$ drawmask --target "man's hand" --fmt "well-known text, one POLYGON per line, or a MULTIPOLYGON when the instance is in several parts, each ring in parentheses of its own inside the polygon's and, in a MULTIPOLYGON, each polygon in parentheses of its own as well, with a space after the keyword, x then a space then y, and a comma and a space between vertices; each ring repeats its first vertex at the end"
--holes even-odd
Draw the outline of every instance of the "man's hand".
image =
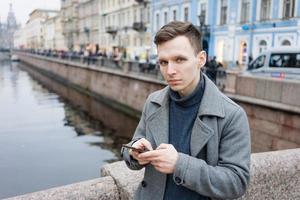
POLYGON ((168 174, 173 173, 175 169, 175 165, 177 161, 178 157, 178 153, 174 146, 170 144, 165 144, 163 143, 155 150, 143 153, 138 155, 138 158, 144 160, 142 161, 146 161, 151 162, 151 163, 155 168, 158 171, 162 173, 168 174))
MULTIPOLYGON (((150 142, 144 138, 141 138, 141 139, 133 143, 132 147, 134 147, 140 149, 145 149, 145 148, 149 150, 153 150, 152 146, 150 142)), ((141 154, 140 152, 136 151, 130 149, 129 152, 129 153, 133 158, 137 160, 140 165, 145 165, 149 163, 150 163, 150 161, 140 158, 139 159, 139 154, 141 154)))

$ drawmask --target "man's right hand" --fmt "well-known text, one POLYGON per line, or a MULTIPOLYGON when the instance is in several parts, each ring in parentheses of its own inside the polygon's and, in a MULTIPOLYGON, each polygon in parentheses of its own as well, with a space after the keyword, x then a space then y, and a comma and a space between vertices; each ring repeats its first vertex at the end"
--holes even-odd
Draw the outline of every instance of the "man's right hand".
MULTIPOLYGON (((142 138, 137 141, 133 143, 132 147, 134 147, 140 149, 144 149, 153 150, 152 146, 150 142, 144 138, 142 138)), ((140 165, 145 165, 149 163, 150 163, 150 161, 138 158, 139 153, 140 154, 142 154, 137 151, 133 150, 131 150, 130 148, 129 153, 133 158, 137 160, 140 165)))

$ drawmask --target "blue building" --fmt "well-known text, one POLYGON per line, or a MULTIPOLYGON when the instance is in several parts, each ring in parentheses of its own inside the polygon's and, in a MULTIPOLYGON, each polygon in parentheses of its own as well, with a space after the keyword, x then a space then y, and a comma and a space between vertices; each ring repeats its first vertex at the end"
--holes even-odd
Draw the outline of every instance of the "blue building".
POLYGON ((209 0, 187 0, 183 1, 175 0, 152 0, 152 36, 163 25, 171 20, 189 21, 198 26, 202 23, 201 30, 204 36, 204 40, 203 44, 204 48, 208 53, 209 57, 217 56, 217 60, 228 66, 233 66, 237 63, 244 64, 248 63, 249 56, 254 58, 263 51, 273 47, 290 46, 296 46, 300 47, 300 0, 209 0))
POLYGON ((204 34, 204 40, 203 44, 205 50, 209 52, 210 33, 208 24, 212 23, 211 22, 207 12, 208 8, 208 3, 206 3, 210 1, 204 0, 152 0, 152 15, 151 32, 153 37, 158 30, 165 24, 171 21, 187 21, 191 22, 195 25, 200 29, 200 18, 202 23, 202 30, 204 34))

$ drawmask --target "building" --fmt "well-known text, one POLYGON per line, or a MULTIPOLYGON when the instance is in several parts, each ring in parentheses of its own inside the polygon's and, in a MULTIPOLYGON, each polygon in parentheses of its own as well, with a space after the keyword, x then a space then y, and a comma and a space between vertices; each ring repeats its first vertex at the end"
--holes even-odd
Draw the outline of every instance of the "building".
POLYGON ((29 15, 29 19, 26 23, 26 28, 27 42, 26 47, 32 49, 45 49, 45 27, 44 25, 47 19, 56 16, 58 13, 58 11, 54 10, 34 9, 29 15))
POLYGON ((62 33, 62 24, 60 16, 59 12, 57 15, 47 18, 43 25, 44 35, 44 48, 47 49, 63 50, 67 50, 67 49, 64 37, 62 33))
POLYGON ((83 49, 86 45, 90 43, 94 46, 99 43, 99 35, 100 15, 100 11, 99 13, 100 8, 99 6, 100 0, 79 0, 78 9, 78 20, 79 26, 78 24, 79 32, 79 38, 80 48, 83 49))
POLYGON ((141 59, 145 59, 146 54, 149 53, 151 42, 150 12, 151 2, 141 0, 137 1, 133 0, 103 0, 100 4, 100 14, 101 14, 99 34, 100 38, 100 47, 103 51, 110 52, 114 52, 116 49, 122 51, 124 56, 128 59, 134 59, 138 57, 141 59))
MULTIPOLYGON (((164 25, 172 21, 188 21, 192 23, 199 28, 203 35, 203 46, 204 50, 209 51, 210 35, 210 26, 207 25, 212 23, 211 21, 215 12, 207 12, 209 4, 213 1, 201 0, 183 0, 185 1, 179 0, 170 1, 162 0, 152 0, 152 25, 151 30, 152 40, 157 31, 164 25)), ((152 49, 156 49, 153 43, 152 45, 152 49)))
POLYGON ((18 28, 19 27, 17 24, 15 16, 13 11, 12 4, 9 4, 9 10, 6 23, 1 23, 1 20, 0 23, 0 49, 10 49, 14 46, 13 43, 13 37, 14 33, 18 28))
POLYGON ((152 38, 158 29, 163 25, 174 20, 185 21, 189 21, 198 26, 203 35, 203 47, 208 53, 209 58, 216 56, 219 61, 230 67, 234 66, 238 63, 244 65, 248 63, 250 57, 254 58, 261 52, 270 48, 274 48, 282 46, 300 46, 300 0, 214 0, 210 1, 204 0, 188 0, 182 1, 176 0, 172 1, 158 0, 152 0, 152 25, 151 30, 152 38))
POLYGON ((26 27, 22 27, 24 28, 21 28, 15 31, 13 37, 14 42, 14 46, 13 47, 17 49, 26 49, 27 47, 27 34, 26 27))
POLYGON ((218 11, 213 22, 214 31, 212 33, 212 47, 211 54, 217 56, 218 60, 230 66, 234 66, 237 63, 244 65, 248 63, 250 57, 254 58, 260 54, 261 52, 270 48, 275 48, 283 46, 300 46, 300 0, 243 0, 239 1, 231 0, 220 0, 218 1, 214 1, 210 7, 210 11, 216 10, 218 11))
POLYGON ((79 51, 80 49, 79 32, 78 13, 78 6, 79 0, 61 0, 61 16, 63 28, 63 34, 66 39, 67 48, 70 50, 75 50, 79 51))

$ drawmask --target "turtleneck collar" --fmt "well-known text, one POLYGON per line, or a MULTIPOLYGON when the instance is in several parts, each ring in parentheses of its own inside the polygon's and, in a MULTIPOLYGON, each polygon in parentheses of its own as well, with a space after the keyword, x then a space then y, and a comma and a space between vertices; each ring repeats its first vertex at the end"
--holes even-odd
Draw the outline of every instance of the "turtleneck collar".
POLYGON ((174 91, 171 89, 169 90, 169 94, 171 101, 173 101, 178 105, 184 107, 188 107, 196 104, 200 102, 201 102, 202 97, 204 92, 205 86, 205 80, 201 71, 200 75, 200 79, 197 86, 192 93, 186 96, 182 97, 180 96, 178 92, 174 91))

